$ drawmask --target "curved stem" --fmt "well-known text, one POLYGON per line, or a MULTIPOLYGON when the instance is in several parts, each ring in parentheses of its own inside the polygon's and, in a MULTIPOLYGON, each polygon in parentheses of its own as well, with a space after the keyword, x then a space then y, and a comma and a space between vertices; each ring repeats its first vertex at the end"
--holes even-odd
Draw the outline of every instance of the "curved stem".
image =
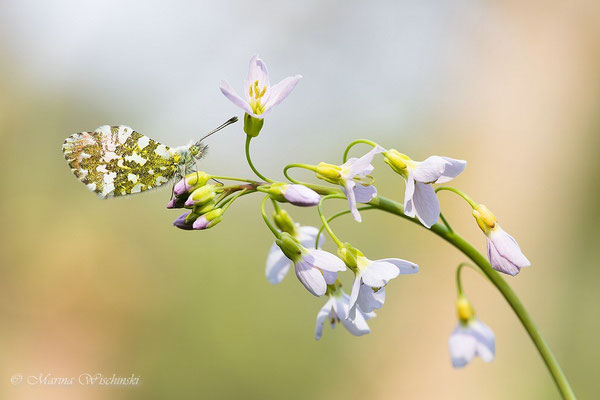
POLYGON ((445 190, 450 191, 458 195, 468 202, 470 206, 474 209, 476 209, 480 206, 475 201, 470 198, 470 197, 460 190, 452 187, 443 186, 441 187, 437 187, 435 190, 436 194, 440 191, 445 190))
POLYGON ((262 201, 261 204, 261 213, 264 221, 268 227, 272 232, 275 236, 276 238, 280 238, 281 234, 273 225, 268 218, 266 214, 265 208, 265 204, 268 198, 269 200, 270 196, 265 196, 262 201))
MULTIPOLYGON (((343 246, 343 243, 339 240, 330 227, 327 220, 324 215, 322 211, 322 203, 326 200, 332 198, 344 198, 339 195, 335 194, 331 194, 325 196, 321 198, 318 204, 318 212, 321 219, 323 225, 332 239, 336 244, 339 248, 343 246)), ((318 241, 318 235, 317 238, 318 241)))
POLYGON ((250 143, 252 138, 250 135, 246 135, 245 150, 246 158, 249 165, 252 170, 258 177, 266 182, 272 183, 273 181, 263 175, 257 170, 252 162, 250 155, 250 143))
POLYGON ((377 143, 367 139, 359 139, 350 143, 345 150, 343 157, 343 163, 347 162, 347 157, 349 152, 351 148, 357 144, 367 144, 373 147, 377 147, 377 143))
POLYGON ((289 169, 294 168, 300 168, 307 169, 312 171, 316 171, 316 167, 311 165, 295 163, 295 164, 287 164, 283 171, 284 176, 291 182, 295 184, 307 185, 306 183, 296 180, 293 178, 289 176, 288 171, 289 169))
POLYGON ((256 182, 258 181, 243 178, 239 178, 235 177, 223 176, 211 175, 209 176, 213 179, 217 179, 230 180, 244 182, 256 184, 260 182, 256 182))
POLYGON ((440 218, 446 227, 450 232, 453 232, 453 230, 450 225, 449 223, 444 216, 443 213, 440 212, 440 218))
MULTIPOLYGON (((559 364, 532 318, 523 305, 516 294, 500 275, 491 266, 487 259, 468 242, 455 232, 452 232, 437 222, 430 230, 450 243, 473 261, 489 279, 509 304, 534 343, 554 380, 561 394, 564 399, 575 399, 575 395, 559 364)), ((374 207, 409 220, 421 226, 420 222, 416 218, 407 217, 403 212, 403 207, 400 203, 381 197, 377 197, 370 202, 374 207)))

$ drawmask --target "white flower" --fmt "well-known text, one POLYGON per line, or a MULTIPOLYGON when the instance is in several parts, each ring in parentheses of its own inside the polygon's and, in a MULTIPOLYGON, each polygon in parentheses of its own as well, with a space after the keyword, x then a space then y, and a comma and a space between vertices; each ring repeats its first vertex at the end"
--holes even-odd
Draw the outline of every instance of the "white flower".
POLYGON ((465 169, 466 161, 453 159, 446 157, 432 156, 421 162, 417 162, 407 163, 408 171, 408 177, 405 191, 404 212, 409 217, 417 217, 423 225, 429 228, 438 221, 440 213, 440 205, 431 183, 442 183, 450 181, 458 175, 465 169))
POLYGON ((385 151, 384 158, 386 163, 395 171, 403 176, 406 180, 404 207, 404 214, 410 217, 417 217, 423 225, 429 228, 438 221, 440 213, 440 205, 434 190, 431 184, 448 182, 457 176, 465 169, 466 161, 453 159, 448 157, 432 156, 421 162, 415 161, 393 149, 385 151))
POLYGON ((390 258, 372 261, 363 256, 359 256, 357 260, 358 268, 355 273, 355 277, 350 298, 350 308, 348 318, 354 320, 357 316, 356 311, 357 307, 362 311, 366 313, 372 312, 373 310, 381 308, 385 300, 385 290, 384 286, 392 279, 401 274, 413 274, 419 271, 418 265, 411 262, 395 258, 390 258))
POLYGON ((332 183, 341 185, 348 200, 350 210, 354 218, 357 222, 361 222, 362 220, 357 208, 357 203, 367 203, 377 196, 377 191, 373 184, 373 178, 368 175, 375 169, 371 164, 375 155, 386 151, 382 147, 376 146, 360 158, 350 158, 343 164, 339 166, 324 163, 320 163, 317 167, 317 177, 332 183))
POLYGON ((276 243, 287 258, 293 262, 295 269, 296 276, 309 292, 318 297, 325 295, 328 284, 334 284, 337 278, 337 273, 346 269, 344 262, 336 256, 325 251, 312 248, 307 248, 303 246, 293 237, 288 233, 282 232, 276 243))
POLYGON ((243 109, 246 113, 255 118, 262 119, 275 106, 282 102, 291 92, 302 77, 301 75, 297 75, 285 78, 274 86, 270 85, 269 77, 266 65, 256 54, 250 61, 248 74, 244 86, 245 100, 241 98, 227 81, 221 81, 220 89, 227 98, 237 106, 243 109))
POLYGON ((375 312, 365 313, 360 310, 353 321, 347 319, 350 306, 349 302, 350 297, 339 288, 336 293, 330 295, 327 301, 318 313, 316 321, 315 335, 315 339, 318 340, 322 337, 325 321, 329 319, 331 327, 335 328, 336 323, 341 323, 353 336, 361 336, 370 333, 370 329, 366 321, 371 318, 375 317, 375 312))
POLYGON ((494 359, 495 351, 495 338, 492 330, 476 318, 472 318, 468 323, 459 322, 449 338, 449 350, 453 367, 460 368, 466 366, 477 354, 484 362, 490 362, 494 359))
MULTIPOLYGON (((279 284, 287 274, 292 263, 281 250, 277 243, 273 243, 269 251, 266 263, 266 277, 269 282, 273 284, 279 284)), ((318 229, 311 226, 300 226, 299 224, 295 224, 296 228, 296 235, 292 235, 301 243, 301 245, 307 248, 314 248, 318 229)), ((324 236, 322 233, 319 238, 319 249, 324 241, 324 236)))
POLYGON ((518 274, 521 268, 531 266, 529 260, 525 257, 515 239, 507 233, 497 223, 495 228, 491 230, 487 238, 487 246, 488 256, 491 266, 496 270, 514 276, 518 274))
POLYGON ((487 247, 488 257, 492 268, 500 272, 514 276, 518 274, 521 268, 530 266, 529 260, 525 257, 515 239, 501 228, 495 216, 483 205, 479 205, 479 207, 473 210, 473 214, 479 226, 487 237, 487 247))

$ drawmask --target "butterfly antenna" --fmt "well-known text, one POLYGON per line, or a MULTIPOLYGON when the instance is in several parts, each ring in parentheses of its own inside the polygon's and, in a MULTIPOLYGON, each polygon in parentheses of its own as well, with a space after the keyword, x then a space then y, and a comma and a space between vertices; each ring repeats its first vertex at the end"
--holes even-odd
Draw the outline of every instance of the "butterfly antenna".
POLYGON ((205 139, 213 134, 234 123, 238 121, 238 117, 234 116, 213 130, 211 131, 195 143, 198 145, 205 139))

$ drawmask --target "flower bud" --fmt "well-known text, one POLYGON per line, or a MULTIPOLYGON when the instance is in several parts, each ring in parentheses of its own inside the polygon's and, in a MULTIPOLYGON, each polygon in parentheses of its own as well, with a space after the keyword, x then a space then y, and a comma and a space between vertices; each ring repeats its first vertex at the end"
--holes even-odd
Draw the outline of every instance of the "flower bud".
POLYGON ((283 232, 279 238, 274 242, 279 246, 286 257, 292 261, 298 260, 301 256, 303 251, 303 247, 299 244, 297 240, 293 238, 289 233, 283 232))
POLYGON ((407 167, 406 161, 410 161, 410 158, 394 149, 390 149, 383 153, 384 157, 384 161, 397 173, 403 176, 408 176, 406 171, 407 167))
POLYGON ((179 196, 174 196, 169 202, 167 205, 167 209, 183 208, 185 204, 186 198, 187 197, 179 196))
POLYGON ((341 176, 341 170, 340 166, 335 165, 321 162, 317 165, 316 172, 315 170, 317 178, 321 179, 334 184, 339 184, 341 176))
POLYGON ((345 263, 347 267, 354 271, 358 270, 360 258, 364 258, 364 254, 359 250, 354 247, 349 243, 344 243, 337 251, 338 257, 345 263))
POLYGON ((260 187, 259 190, 270 195, 275 200, 281 202, 288 202, 296 206, 305 207, 316 206, 320 200, 319 194, 303 185, 297 184, 274 183, 266 187, 260 187))
POLYGON ((273 217, 276 225, 283 232, 289 233, 291 235, 296 236, 296 226, 293 220, 285 210, 279 208, 279 211, 275 212, 273 217))
POLYGON ((181 229, 186 230, 191 230, 193 229, 192 224, 193 224, 195 219, 198 218, 198 215, 193 213, 194 212, 188 212, 179 216, 173 223, 173 225, 181 229))
POLYGON ((222 219, 223 210, 220 208, 211 211, 207 213, 202 215, 194 221, 193 225, 193 229, 198 230, 202 230, 210 228, 215 225, 219 223, 222 219))
POLYGON ((205 185, 210 178, 210 176, 204 172, 199 171, 189 174, 174 185, 173 191, 178 197, 184 193, 188 193, 196 189, 205 185))
POLYGON ((464 296, 460 295, 456 303, 457 312, 459 320, 464 324, 465 324, 473 319, 475 314, 472 306, 469 300, 464 296))
POLYGON ((192 207, 198 205, 203 205, 213 200, 216 196, 216 188, 213 184, 209 184, 196 189, 192 192, 186 201, 185 204, 186 207, 192 207))
POLYGON ((476 220, 477 223, 482 231, 487 235, 496 227, 497 219, 489 210, 485 205, 479 205, 478 208, 473 210, 472 214, 476 220))
POLYGON ((199 215, 202 215, 214 210, 217 203, 214 199, 204 204, 198 204, 194 206, 193 211, 195 213, 199 215))
POLYGON ((244 117, 244 131, 248 136, 253 137, 258 136, 262 128, 264 123, 264 119, 258 118, 253 117, 247 113, 246 113, 244 117))

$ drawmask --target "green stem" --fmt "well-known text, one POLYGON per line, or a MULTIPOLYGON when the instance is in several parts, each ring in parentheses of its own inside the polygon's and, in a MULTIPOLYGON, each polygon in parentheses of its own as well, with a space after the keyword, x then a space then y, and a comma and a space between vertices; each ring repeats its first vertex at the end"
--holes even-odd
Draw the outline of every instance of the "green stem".
POLYGON ((213 179, 217 179, 230 180, 244 182, 256 184, 258 183, 257 181, 243 178, 232 177, 226 176, 221 176, 211 175, 209 176, 213 179))
POLYGON ((350 143, 345 150, 343 157, 343 163, 347 162, 347 157, 349 152, 351 148, 357 144, 367 144, 373 147, 377 147, 377 143, 367 139, 359 139, 350 143))
POLYGON ((270 221, 266 214, 265 207, 266 200, 270 198, 269 196, 265 196, 262 201, 261 204, 261 213, 264 221, 268 227, 272 232, 275 236, 276 238, 280 238, 281 234, 273 225, 270 221))
MULTIPOLYGON (((559 364, 532 318, 523 305, 516 294, 500 275, 491 266, 487 259, 468 242, 455 232, 452 232, 437 222, 430 230, 450 243, 473 261, 489 279, 494 286, 498 289, 515 313, 532 340, 546 365, 564 399, 575 399, 575 395, 559 364)), ((381 197, 377 197, 370 202, 374 207, 409 220, 421 226, 417 219, 408 217, 403 213, 403 207, 400 203, 381 197)))
POLYGON ((458 195, 468 202, 470 206, 474 209, 476 209, 480 206, 461 190, 451 187, 441 186, 443 187, 437 187, 435 190, 436 193, 443 190, 450 191, 458 195))
MULTIPOLYGON (((340 249, 344 244, 339 240, 330 227, 327 220, 324 215, 322 209, 322 203, 326 200, 332 198, 345 198, 337 194, 332 194, 324 196, 320 200, 318 206, 318 212, 321 219, 323 225, 332 239, 340 249)), ((317 238, 318 241, 318 235, 317 238)))
POLYGON ((302 164, 296 163, 295 164, 291 164, 287 165, 286 166, 283 171, 284 176, 291 182, 295 184, 307 185, 306 183, 296 180, 293 178, 289 176, 288 171, 289 169, 294 168, 300 168, 307 169, 312 171, 316 171, 316 166, 306 164, 302 164))
POLYGON ((440 217, 442 221, 446 227, 450 232, 453 232, 453 230, 448 222, 442 213, 440 211, 440 217))
POLYGON ((221 207, 224 213, 227 209, 228 209, 231 204, 238 198, 248 192, 248 189, 242 189, 240 192, 226 200, 221 207))
POLYGON ((252 162, 250 155, 250 143, 252 138, 250 135, 246 135, 245 150, 246 158, 249 165, 252 170, 258 177, 266 182, 272 183, 273 182, 271 179, 267 178, 263 175, 257 170, 252 162))

